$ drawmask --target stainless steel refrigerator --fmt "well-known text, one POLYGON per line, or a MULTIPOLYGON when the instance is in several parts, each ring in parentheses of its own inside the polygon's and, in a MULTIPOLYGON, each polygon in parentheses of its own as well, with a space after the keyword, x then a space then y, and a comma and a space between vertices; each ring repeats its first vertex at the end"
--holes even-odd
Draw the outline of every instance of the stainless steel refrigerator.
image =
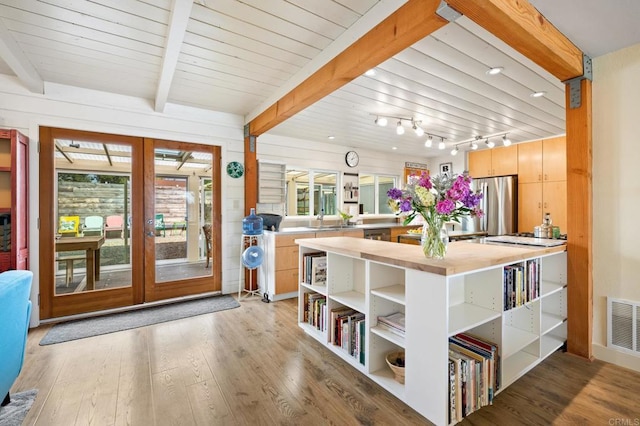
POLYGON ((484 231, 491 235, 503 235, 517 232, 517 207, 518 203, 517 196, 517 176, 504 176, 489 178, 473 179, 472 186, 475 192, 479 190, 484 194, 480 206, 484 213, 483 217, 479 218, 469 218, 461 222, 463 230, 476 231, 484 231))

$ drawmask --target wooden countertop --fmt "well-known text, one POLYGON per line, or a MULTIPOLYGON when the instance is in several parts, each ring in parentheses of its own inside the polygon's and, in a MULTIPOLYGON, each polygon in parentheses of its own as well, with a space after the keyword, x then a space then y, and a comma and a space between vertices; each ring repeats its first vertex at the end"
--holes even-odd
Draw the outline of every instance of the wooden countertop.
POLYGON ((449 242, 446 258, 441 260, 427 259, 419 246, 374 240, 345 237, 330 237, 332 238, 296 239, 296 243, 312 249, 333 252, 353 257, 360 258, 417 270, 448 276, 520 261, 529 258, 566 251, 566 245, 551 247, 543 247, 485 243, 481 240, 449 242))

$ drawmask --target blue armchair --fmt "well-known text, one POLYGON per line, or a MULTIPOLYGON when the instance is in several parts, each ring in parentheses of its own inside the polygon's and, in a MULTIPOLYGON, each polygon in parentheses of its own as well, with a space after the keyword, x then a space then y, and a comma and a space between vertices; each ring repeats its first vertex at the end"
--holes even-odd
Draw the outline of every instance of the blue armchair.
POLYGON ((32 272, 23 270, 13 271, 0 272, 0 325, 0 367, 0 399, 3 399, 1 405, 6 405, 10 402, 9 391, 19 374, 23 365, 29 321, 31 310, 30 294, 33 276, 32 272))

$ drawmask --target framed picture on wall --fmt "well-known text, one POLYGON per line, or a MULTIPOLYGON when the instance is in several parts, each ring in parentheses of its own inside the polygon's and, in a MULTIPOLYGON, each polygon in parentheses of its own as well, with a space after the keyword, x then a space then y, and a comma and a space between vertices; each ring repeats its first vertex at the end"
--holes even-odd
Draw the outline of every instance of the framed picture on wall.
POLYGON ((452 174, 452 163, 450 162, 446 163, 441 163, 439 166, 441 175, 451 176, 452 174))

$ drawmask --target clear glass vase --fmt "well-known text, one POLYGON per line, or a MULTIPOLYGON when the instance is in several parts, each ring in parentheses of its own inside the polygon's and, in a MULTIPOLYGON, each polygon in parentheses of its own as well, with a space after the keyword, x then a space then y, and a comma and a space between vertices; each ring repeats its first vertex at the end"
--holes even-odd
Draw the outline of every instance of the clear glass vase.
POLYGON ((442 259, 445 257, 449 240, 448 232, 443 219, 436 217, 426 220, 423 226, 421 238, 421 246, 425 257, 435 259, 442 259))

